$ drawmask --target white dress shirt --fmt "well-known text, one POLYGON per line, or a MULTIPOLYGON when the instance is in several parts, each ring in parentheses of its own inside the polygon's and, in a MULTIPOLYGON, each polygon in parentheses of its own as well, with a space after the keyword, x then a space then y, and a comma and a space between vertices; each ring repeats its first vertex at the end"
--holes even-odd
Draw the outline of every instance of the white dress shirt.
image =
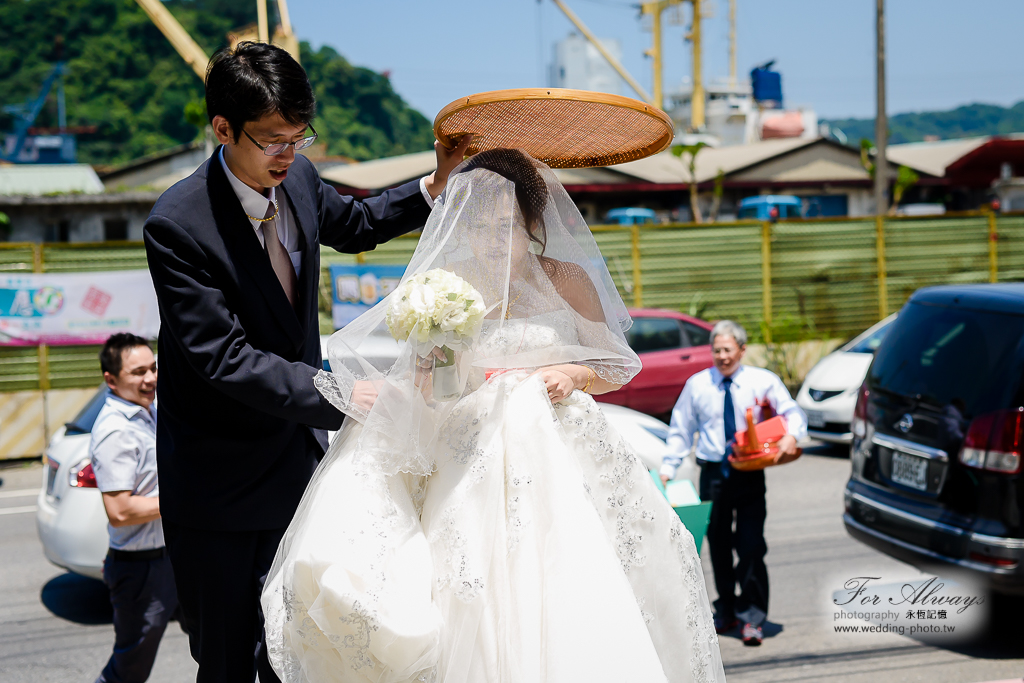
MULTIPOLYGON (((109 395, 92 426, 89 454, 100 492, 130 491, 132 495, 155 497, 159 495, 156 452, 156 405, 146 408, 124 400, 115 395, 109 395)), ((157 549, 165 546, 161 520, 157 519, 146 523, 119 527, 108 525, 109 547, 119 550, 136 551, 157 549)))
MULTIPOLYGON (((673 477, 683 458, 691 449, 694 432, 700 432, 696 455, 698 459, 711 462, 723 461, 726 445, 723 415, 725 392, 723 385, 724 375, 714 366, 690 377, 673 409, 667 441, 668 453, 663 459, 661 474, 673 477)), ((785 416, 788 433, 799 440, 806 436, 807 424, 805 416, 778 376, 766 369, 741 365, 732 375, 731 391, 737 430, 744 431, 746 423, 746 409, 768 401, 777 415, 785 416)))
MULTIPOLYGON (((239 179, 232 173, 225 161, 223 148, 221 148, 219 159, 228 180, 249 219, 261 246, 265 248, 265 239, 262 222, 255 218, 263 219, 269 208, 272 212, 276 196, 276 187, 270 188, 269 197, 254 190, 239 179)), ((282 197, 278 204, 278 213, 275 219, 278 236, 291 261, 297 277, 301 278, 302 255, 299 242, 298 227, 288 201, 282 197)))
MULTIPOLYGON (((218 157, 228 180, 250 221, 260 242, 261 247, 265 247, 263 223, 258 220, 265 216, 269 207, 273 207, 276 197, 276 187, 269 188, 269 197, 254 190, 235 176, 226 163, 222 146, 218 157)), ((299 242, 298 226, 288 202, 282 198, 278 205, 279 210, 275 219, 278 236, 288 254, 296 273, 297 278, 301 278, 302 255, 299 242)), ((419 186, 422 196, 432 209, 435 203, 426 188, 425 177, 420 179, 419 186)))

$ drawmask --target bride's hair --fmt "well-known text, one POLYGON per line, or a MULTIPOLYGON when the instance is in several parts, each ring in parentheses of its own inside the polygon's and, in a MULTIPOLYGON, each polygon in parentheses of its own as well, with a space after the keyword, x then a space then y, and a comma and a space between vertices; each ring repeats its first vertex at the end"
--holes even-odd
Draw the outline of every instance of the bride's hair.
POLYGON ((467 172, 479 168, 491 171, 513 182, 515 186, 516 199, 524 219, 530 240, 540 245, 542 254, 547 242, 543 222, 543 213, 548 203, 549 195, 547 184, 537 168, 532 158, 519 149, 497 148, 481 152, 470 158, 460 172, 467 172))

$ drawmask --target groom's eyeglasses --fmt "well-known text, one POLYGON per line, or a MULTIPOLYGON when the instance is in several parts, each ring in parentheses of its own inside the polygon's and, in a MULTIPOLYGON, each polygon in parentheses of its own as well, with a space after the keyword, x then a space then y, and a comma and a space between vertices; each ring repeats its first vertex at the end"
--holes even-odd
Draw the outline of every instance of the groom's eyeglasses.
POLYGON ((266 146, 262 145, 257 141, 243 129, 242 131, 251 142, 263 151, 264 155, 271 156, 275 156, 284 152, 288 146, 294 146, 296 151, 307 148, 313 144, 318 136, 314 128, 310 124, 309 128, 313 134, 294 142, 270 144, 266 146))

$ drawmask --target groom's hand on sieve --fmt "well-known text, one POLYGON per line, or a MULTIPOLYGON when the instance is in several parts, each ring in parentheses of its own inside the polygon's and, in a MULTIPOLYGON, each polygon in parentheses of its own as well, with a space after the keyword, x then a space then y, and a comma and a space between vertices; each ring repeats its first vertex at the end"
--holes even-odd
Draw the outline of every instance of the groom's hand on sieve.
POLYGON ((425 188, 434 200, 443 192, 450 174, 463 160, 473 137, 470 133, 461 137, 457 145, 450 150, 446 148, 438 141, 434 143, 437 166, 436 171, 425 179, 425 188))
POLYGON ((377 398, 378 394, 377 388, 372 382, 364 380, 359 380, 354 383, 351 398, 353 404, 368 411, 372 408, 377 398))

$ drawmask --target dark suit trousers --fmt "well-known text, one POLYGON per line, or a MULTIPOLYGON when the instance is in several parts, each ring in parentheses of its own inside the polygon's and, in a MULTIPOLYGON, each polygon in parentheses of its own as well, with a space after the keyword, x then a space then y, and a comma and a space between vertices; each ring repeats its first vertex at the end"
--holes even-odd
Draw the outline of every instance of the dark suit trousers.
POLYGON ((734 617, 744 622, 759 625, 766 620, 769 595, 768 573, 764 560, 768 547, 763 535, 766 516, 765 479, 763 470, 746 472, 733 469, 726 463, 702 463, 700 482, 700 498, 712 502, 707 538, 713 567, 716 589, 719 596, 715 603, 715 613, 728 622, 734 617), (734 566, 733 555, 734 549, 739 561, 734 566), (739 595, 735 594, 738 583, 739 595))
POLYGON ((185 629, 189 636, 191 655, 200 664, 196 683, 253 683, 258 670, 260 683, 279 683, 267 659, 260 599, 263 584, 285 529, 258 531, 216 531, 191 529, 164 520, 163 525, 166 545, 172 562, 185 629))
POLYGON ((113 617, 115 637, 113 652, 96 683, 141 683, 147 680, 151 672, 162 636, 178 606, 172 569, 167 556, 150 560, 115 560, 108 554, 103 567, 103 578, 110 591, 110 598, 114 613, 113 617))

